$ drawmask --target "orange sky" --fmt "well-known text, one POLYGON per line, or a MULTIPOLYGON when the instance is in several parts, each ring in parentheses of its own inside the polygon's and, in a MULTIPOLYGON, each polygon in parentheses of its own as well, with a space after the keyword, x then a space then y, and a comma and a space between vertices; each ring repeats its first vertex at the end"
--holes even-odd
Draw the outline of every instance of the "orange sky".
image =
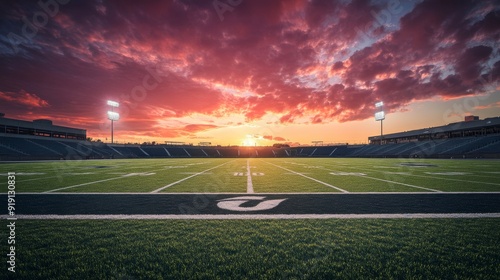
POLYGON ((110 125, 106 118, 107 100, 119 101, 120 120, 115 123, 115 139, 119 142, 155 142, 176 141, 197 144, 201 142, 224 145, 271 145, 275 143, 310 144, 313 140, 328 143, 366 143, 368 137, 380 134, 380 123, 374 121, 375 102, 383 100, 387 118, 384 122, 384 133, 390 133, 457 122, 470 113, 484 118, 500 115, 499 81, 500 77, 500 5, 487 1, 379 1, 359 0, 337 1, 234 1, 218 7, 210 1, 188 1, 153 1, 145 3, 114 1, 72 1, 61 5, 48 16, 46 22, 37 22, 33 15, 44 11, 36 2, 4 1, 0 14, 0 110, 8 117, 29 120, 44 118, 52 119, 55 124, 86 129, 90 138, 110 141, 110 125))

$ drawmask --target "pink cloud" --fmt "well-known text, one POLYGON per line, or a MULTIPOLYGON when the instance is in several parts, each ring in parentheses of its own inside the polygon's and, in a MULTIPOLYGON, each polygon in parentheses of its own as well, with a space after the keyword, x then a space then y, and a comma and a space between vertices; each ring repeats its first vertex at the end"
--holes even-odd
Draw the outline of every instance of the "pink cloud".
MULTIPOLYGON (((437 96, 444 100, 461 97, 480 92, 500 79, 500 59, 495 51, 500 38, 498 5, 467 1, 421 1, 404 13, 394 14, 390 23, 377 27, 377 18, 373 15, 386 9, 390 2, 361 0, 345 1, 292 1, 243 1, 221 21, 210 1, 150 1, 136 5, 121 1, 107 1, 96 6, 94 2, 81 2, 66 6, 34 40, 36 47, 25 45, 18 54, 0 52, 0 99, 18 106, 8 108, 9 114, 23 115, 27 109, 38 115, 45 115, 83 126, 93 133, 107 134, 98 124, 105 121, 105 99, 117 99, 121 104, 121 132, 139 136, 178 137, 218 129, 228 116, 239 115, 249 123, 273 114, 283 124, 304 121, 313 124, 361 120, 373 117, 373 102, 384 99, 388 113, 398 111, 414 100, 424 100, 437 96), (206 114, 221 121, 209 125, 179 123, 170 127, 158 127, 158 121, 206 114), (141 98, 134 97, 134 88, 148 86, 141 98), (161 77, 151 77, 151 68, 161 68, 161 77), (364 37, 360 31, 367 31, 364 37)), ((13 4, 12 10, 21 11, 28 4, 13 4)), ((4 26, 19 24, 17 19, 4 26)))
POLYGON ((19 104, 24 105, 31 108, 36 107, 48 107, 49 103, 36 95, 25 91, 21 89, 18 93, 12 92, 4 92, 0 91, 0 99, 5 101, 19 104))

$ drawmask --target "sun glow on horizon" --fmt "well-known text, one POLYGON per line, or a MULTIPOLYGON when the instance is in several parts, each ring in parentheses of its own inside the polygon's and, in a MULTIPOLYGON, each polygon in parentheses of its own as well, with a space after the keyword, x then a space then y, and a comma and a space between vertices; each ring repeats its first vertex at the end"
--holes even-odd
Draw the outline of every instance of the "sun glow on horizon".
POLYGON ((257 143, 253 136, 251 135, 247 135, 247 137, 243 140, 242 145, 243 146, 256 146, 257 144, 257 143))

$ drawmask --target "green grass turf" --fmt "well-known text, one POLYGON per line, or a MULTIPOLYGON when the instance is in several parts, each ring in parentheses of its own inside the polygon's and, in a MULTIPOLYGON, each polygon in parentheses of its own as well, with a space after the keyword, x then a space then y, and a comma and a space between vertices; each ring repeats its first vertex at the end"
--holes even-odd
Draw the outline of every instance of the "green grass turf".
MULTIPOLYGON (((114 160, 64 161, 25 163, 0 163, 0 174, 11 172, 18 173, 16 180, 16 192, 42 192, 64 188, 59 192, 150 192, 179 181, 161 192, 235 192, 239 193, 247 191, 247 161, 251 168, 253 188, 256 193, 277 192, 339 192, 327 184, 351 192, 419 192, 431 189, 448 192, 453 191, 500 191, 500 160, 459 160, 405 159, 311 158, 253 158, 249 159, 148 159, 114 160), (243 176, 234 176, 239 172, 243 176)), ((7 181, 2 180, 0 186, 7 186, 7 181)))
MULTIPOLYGON (((117 221, 18 220, 16 229, 17 279, 374 279, 500 279, 500 219, 411 219, 363 220, 287 220, 203 221, 199 220, 117 221)), ((272 159, 249 159, 252 172, 265 174, 252 176, 254 192, 336 192, 339 191, 294 173, 298 173, 351 192, 382 191, 412 192, 425 190, 407 186, 412 185, 444 191, 500 191, 499 171, 500 161, 488 160, 441 160, 304 158, 272 159), (431 166, 414 167, 403 165, 408 163, 431 166)), ((135 160, 63 161, 48 162, 0 164, 0 174, 13 171, 17 173, 16 192, 41 192, 81 184, 87 185, 61 190, 65 192, 149 192, 175 182, 184 180, 162 191, 172 192, 246 192, 247 182, 246 170, 247 159, 141 159, 135 160), (222 164, 223 165, 191 178, 186 178, 222 164), (244 176, 233 176, 241 171, 244 176)), ((4 268, 0 274, 0 279, 11 277, 4 268)), ((0 176, 0 185, 6 187, 6 176, 0 176)), ((7 230, 1 230, 0 239, 6 240, 7 230)), ((7 252, 6 241, 0 248, 7 252)))
MULTIPOLYGON (((205 221, 197 220, 181 221, 177 220, 145 221, 104 221, 18 220, 16 230, 16 275, 8 273, 5 267, 0 271, 0 278, 33 279, 500 279, 500 219, 408 219, 374 220, 356 220, 265 220, 205 221)), ((1 230, 0 240, 6 240, 7 230, 1 230)), ((3 252, 7 251, 6 241, 1 247, 3 252)))

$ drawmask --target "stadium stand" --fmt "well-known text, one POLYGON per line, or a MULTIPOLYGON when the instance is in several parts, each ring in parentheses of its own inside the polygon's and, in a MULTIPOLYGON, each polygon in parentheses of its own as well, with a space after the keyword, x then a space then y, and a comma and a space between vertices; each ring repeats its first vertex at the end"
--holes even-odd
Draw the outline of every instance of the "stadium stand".
POLYGON ((196 147, 194 148, 185 148, 186 152, 191 156, 189 157, 208 157, 208 154, 201 148, 196 147))
POLYGON ((203 148, 201 148, 208 156, 209 157, 221 157, 221 155, 217 148, 207 147, 203 148))
POLYGON ((281 148, 277 149, 272 149, 273 153, 275 157, 288 157, 292 156, 292 150, 289 148, 281 148))
POLYGON ((136 145, 126 145, 108 144, 108 148, 109 147, 119 154, 127 158, 133 158, 146 157, 147 155, 136 145))
POLYGON ((170 157, 170 155, 167 151, 163 146, 141 146, 142 149, 151 157, 155 158, 159 158, 170 157))
POLYGON ((475 155, 479 156, 485 154, 490 154, 499 153, 500 149, 500 141, 496 141, 496 142, 491 143, 479 148, 471 150, 468 154, 475 155))
POLYGON ((185 148, 179 147, 173 147, 170 146, 166 147, 166 149, 171 156, 172 157, 191 157, 190 153, 189 155, 185 148))
POLYGON ((296 155, 300 157, 301 156, 310 156, 314 153, 317 148, 318 147, 300 147, 296 149, 298 150, 297 151, 296 155))
POLYGON ((254 156, 259 157, 269 158, 272 157, 276 157, 276 153, 273 148, 269 147, 257 147, 256 149, 255 147, 256 155, 254 156))
POLYGON ((239 149, 235 147, 225 147, 227 148, 222 148, 218 149, 218 150, 221 155, 221 157, 239 157, 240 155, 239 149))
MULTIPOLYGON (((380 136, 369 137, 370 145, 346 145, 283 147, 192 146, 188 145, 141 145, 111 144, 59 137, 62 132, 53 131, 51 135, 26 134, 16 133, 23 130, 10 128, 8 133, 5 124, 0 135, 0 160, 79 159, 129 158, 222 157, 404 157, 453 158, 500 158, 500 117, 481 120, 475 118, 470 121, 451 124, 446 126, 385 135, 381 142, 380 136)), ((73 132, 82 130, 67 128, 63 128, 73 132)), ((29 126, 31 122, 19 122, 24 125, 29 126)), ((42 121, 42 126, 48 127, 48 123, 42 121)), ((12 125, 12 119, 6 122, 12 125)))
POLYGON ((335 148, 334 146, 324 146, 320 147, 317 147, 310 156, 323 157, 328 157, 332 152, 335 148))

